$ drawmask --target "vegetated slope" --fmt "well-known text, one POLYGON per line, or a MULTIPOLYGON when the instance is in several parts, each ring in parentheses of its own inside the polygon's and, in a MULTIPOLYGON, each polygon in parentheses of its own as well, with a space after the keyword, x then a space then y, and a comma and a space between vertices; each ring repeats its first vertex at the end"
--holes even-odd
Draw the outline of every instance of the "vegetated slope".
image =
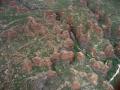
POLYGON ((120 51, 119 52, 120 43, 112 41, 119 41, 120 36, 118 27, 119 23, 119 7, 119 3, 116 5, 117 0, 113 1, 95 0, 97 1, 91 0, 75 0, 71 1, 67 0, 37 0, 33 1, 25 0, 21 0, 21 2, 17 2, 13 0, 8 3, 2 1, 2 5, 0 9, 0 18, 1 22, 0 31, 0 74, 1 72, 0 81, 0 90, 11 90, 81 90, 113 90, 113 88, 109 81, 118 68, 119 59, 119 55, 120 51), (115 13, 114 9, 118 9, 115 13), (114 45, 115 47, 115 52, 114 49, 114 45))

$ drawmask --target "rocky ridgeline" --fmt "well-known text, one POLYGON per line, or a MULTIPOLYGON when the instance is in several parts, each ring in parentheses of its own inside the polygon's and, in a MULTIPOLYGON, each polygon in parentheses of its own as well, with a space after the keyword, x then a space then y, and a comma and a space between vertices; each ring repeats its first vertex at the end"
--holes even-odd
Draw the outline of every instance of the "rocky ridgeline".
MULTIPOLYGON (((109 16, 107 16, 105 12, 99 7, 100 0, 97 1, 96 8, 91 9, 91 4, 92 4, 91 0, 80 0, 78 6, 73 3, 66 8, 60 10, 56 10, 48 9, 43 12, 42 21, 41 21, 36 18, 32 16, 28 16, 25 25, 18 25, 0 33, 0 38, 4 41, 9 43, 18 42, 14 40, 22 40, 19 38, 32 38, 33 42, 32 43, 22 44, 20 46, 14 53, 11 53, 10 58, 12 60, 12 65, 20 64, 20 69, 18 73, 13 74, 13 82, 19 77, 19 73, 23 75, 26 78, 22 80, 22 84, 16 84, 21 86, 19 86, 19 90, 76 90, 114 90, 112 85, 106 80, 107 74, 112 65, 110 60, 115 57, 120 55, 120 44, 118 43, 115 48, 115 51, 109 40, 111 37, 111 32, 112 22, 109 16), (32 51, 30 58, 25 51, 26 49, 33 50, 31 49, 35 47, 40 47, 32 51), (45 57, 42 53, 47 48, 49 55, 45 57), (38 41, 39 42, 43 43, 44 40, 44 44, 38 44, 41 46, 37 46, 38 41), (100 20, 103 20, 102 26, 100 23, 100 20), (48 49, 53 49, 50 53, 48 49), (78 21, 74 18, 78 17, 78 21), (80 10, 83 13, 79 14, 80 10), (108 62, 104 61, 110 59, 108 62)), ((42 0, 46 5, 50 2, 48 6, 49 7, 56 4, 58 0, 45 0, 45 2, 42 0)), ((4 83, 0 82, 1 85, 4 85, 0 88, 7 90, 4 83)), ((119 40, 119 32, 120 32, 119 28, 116 33, 116 36, 119 40)), ((19 13, 24 10, 17 7, 16 11, 20 11, 19 13)), ((0 56, 4 57, 6 52, 2 52, 0 56)), ((18 6, 12 5, 14 9, 18 6)), ((7 84, 11 83, 8 80, 7 84)), ((0 72, 4 73, 2 71, 0 68, 0 72)), ((5 72, 6 76, 9 74, 5 72)), ((8 68, 4 71, 9 70, 8 68)), ((15 69, 14 70, 11 72, 15 72, 15 69)), ((11 3, 13 4, 13 0, 11 3)))

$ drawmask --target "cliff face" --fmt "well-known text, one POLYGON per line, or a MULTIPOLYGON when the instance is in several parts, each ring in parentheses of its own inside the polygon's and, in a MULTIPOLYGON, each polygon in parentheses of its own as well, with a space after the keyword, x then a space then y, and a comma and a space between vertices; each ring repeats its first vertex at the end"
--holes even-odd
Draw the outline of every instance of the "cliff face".
POLYGON ((112 81, 112 79, 118 68, 120 52, 119 47, 119 18, 118 1, 100 0, 70 0, 72 1, 66 0, 12 0, 6 3, 1 3, 0 10, 0 75, 0 90, 114 90, 113 86, 119 79, 119 72, 112 81))

